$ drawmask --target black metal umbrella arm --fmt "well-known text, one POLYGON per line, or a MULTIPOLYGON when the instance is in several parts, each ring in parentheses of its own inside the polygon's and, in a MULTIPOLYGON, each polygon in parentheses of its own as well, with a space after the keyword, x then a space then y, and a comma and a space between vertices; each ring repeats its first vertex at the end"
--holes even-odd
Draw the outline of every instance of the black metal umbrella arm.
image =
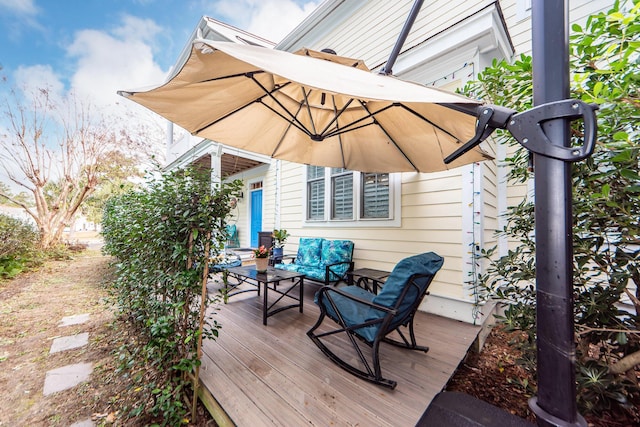
MULTIPOLYGON (((489 105, 478 107, 476 114, 478 118, 474 137, 453 153, 444 159, 444 164, 449 164, 482 142, 496 129, 507 129, 520 144, 530 152, 547 157, 568 162, 576 162, 587 158, 593 153, 597 130, 596 111, 599 107, 595 104, 589 104, 579 100, 567 99, 541 105, 521 113, 504 107, 489 105), (566 147, 553 143, 547 136, 542 127, 543 123, 554 119, 584 120, 584 137, 583 145, 578 147, 566 147)), ((464 110, 451 104, 446 104, 450 108, 464 110)))

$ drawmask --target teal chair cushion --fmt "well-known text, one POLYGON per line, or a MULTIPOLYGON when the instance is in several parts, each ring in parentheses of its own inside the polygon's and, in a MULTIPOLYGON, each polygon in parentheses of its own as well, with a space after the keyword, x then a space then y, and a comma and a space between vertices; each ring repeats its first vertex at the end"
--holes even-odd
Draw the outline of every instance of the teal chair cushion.
POLYGON ((337 277, 330 277, 330 280, 339 280, 344 276, 349 268, 353 253, 354 243, 349 240, 324 240, 322 243, 321 253, 322 259, 325 265, 330 265, 341 262, 345 263, 331 268, 332 273, 335 273, 337 277))
POLYGON ((274 268, 285 270, 287 271, 298 272, 300 267, 302 267, 298 265, 293 263, 279 263, 275 264, 274 268))
MULTIPOLYGON (((368 319, 373 315, 372 311, 379 313, 376 317, 383 317, 384 313, 378 310, 374 310, 366 305, 357 303, 335 292, 328 292, 333 300, 344 321, 346 326, 351 326, 363 323, 364 319, 368 319)), ((341 288, 339 290, 359 298, 371 302, 375 295, 355 285, 341 288)), ((359 328, 355 332, 369 342, 373 341, 380 327, 380 323, 370 326, 359 328)), ((322 297, 322 301, 318 301, 320 293, 318 292, 314 298, 315 303, 324 305, 328 316, 334 319, 339 319, 331 304, 326 297, 322 297)))
MULTIPOLYGON (((442 266, 444 259, 438 255, 432 252, 428 252, 406 258, 398 262, 382 287, 381 291, 373 299, 374 303, 387 307, 394 307, 404 288, 409 282, 410 277, 415 274, 425 274, 433 276, 442 266)), ((410 308, 411 304, 416 298, 416 293, 423 291, 412 287, 410 290, 411 294, 406 296, 398 309, 398 315, 403 316, 405 311, 410 308)), ((430 281, 427 280, 420 280, 421 285, 426 287, 430 281)), ((375 313, 370 314, 375 318, 375 313)))
POLYGON ((314 267, 323 266, 321 255, 322 255, 322 246, 323 238, 300 238, 299 247, 296 258, 295 263, 300 265, 314 267))

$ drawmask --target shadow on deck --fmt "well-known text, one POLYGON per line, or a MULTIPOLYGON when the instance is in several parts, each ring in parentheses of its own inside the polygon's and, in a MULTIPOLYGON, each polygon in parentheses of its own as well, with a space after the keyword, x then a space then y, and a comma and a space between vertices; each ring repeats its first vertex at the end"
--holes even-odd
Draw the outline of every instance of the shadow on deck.
POLYGON ((359 379, 347 373, 331 362, 307 337, 306 332, 317 320, 320 311, 313 302, 313 295, 318 288, 314 285, 306 285, 304 314, 295 309, 286 310, 269 318, 267 327, 262 325, 262 299, 254 292, 233 297, 217 311, 211 310, 209 315, 223 325, 217 341, 205 340, 203 347, 204 352, 200 374, 201 381, 211 395, 207 406, 219 425, 258 426, 307 425, 414 426, 435 395, 443 389, 478 334, 480 327, 421 312, 417 314, 415 321, 417 343, 431 347, 428 353, 406 350, 383 343, 380 349, 381 364, 384 376, 399 381, 396 390, 390 390, 359 379))

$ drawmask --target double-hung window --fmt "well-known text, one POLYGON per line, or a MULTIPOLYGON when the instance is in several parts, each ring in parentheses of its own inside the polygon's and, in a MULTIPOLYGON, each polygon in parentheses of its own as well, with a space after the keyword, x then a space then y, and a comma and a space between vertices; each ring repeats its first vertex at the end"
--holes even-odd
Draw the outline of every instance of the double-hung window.
POLYGON ((325 176, 324 167, 312 166, 308 166, 307 171, 307 220, 324 220, 325 193, 325 176))
POLYGON ((306 176, 306 223, 310 225, 319 225, 323 224, 365 226, 396 226, 394 215, 399 208, 397 204, 399 195, 399 183, 395 182, 393 174, 385 173, 362 173, 340 168, 327 168, 315 166, 308 166, 306 176))
POLYGON ((353 172, 343 168, 331 168, 331 220, 354 220, 353 211, 353 193, 353 172))
POLYGON ((361 185, 362 189, 361 194, 362 218, 378 218, 385 219, 389 218, 390 209, 389 208, 390 200, 389 173, 362 173, 361 185))

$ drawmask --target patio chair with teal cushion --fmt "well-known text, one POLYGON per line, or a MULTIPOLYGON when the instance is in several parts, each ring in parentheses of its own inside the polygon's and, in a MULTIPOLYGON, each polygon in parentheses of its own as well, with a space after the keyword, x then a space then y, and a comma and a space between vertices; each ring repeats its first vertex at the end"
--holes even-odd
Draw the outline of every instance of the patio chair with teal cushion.
POLYGON ((323 287, 316 293, 315 302, 320 308, 320 317, 307 334, 326 356, 343 369, 358 377, 394 389, 398 382, 382 377, 379 356, 379 346, 383 341, 400 347, 428 352, 428 347, 418 346, 415 337, 413 323, 415 313, 427 292, 434 276, 443 264, 443 258, 432 252, 404 258, 397 264, 377 295, 356 285, 341 288, 323 287), (336 355, 325 343, 328 336, 345 333, 364 369, 353 365, 336 355), (326 316, 337 323, 338 327, 329 331, 316 333, 326 316), (370 359, 365 356, 359 341, 371 348, 370 359), (388 337, 393 331, 397 331, 402 342, 388 337), (404 336, 403 329, 408 329, 409 337, 404 336))

